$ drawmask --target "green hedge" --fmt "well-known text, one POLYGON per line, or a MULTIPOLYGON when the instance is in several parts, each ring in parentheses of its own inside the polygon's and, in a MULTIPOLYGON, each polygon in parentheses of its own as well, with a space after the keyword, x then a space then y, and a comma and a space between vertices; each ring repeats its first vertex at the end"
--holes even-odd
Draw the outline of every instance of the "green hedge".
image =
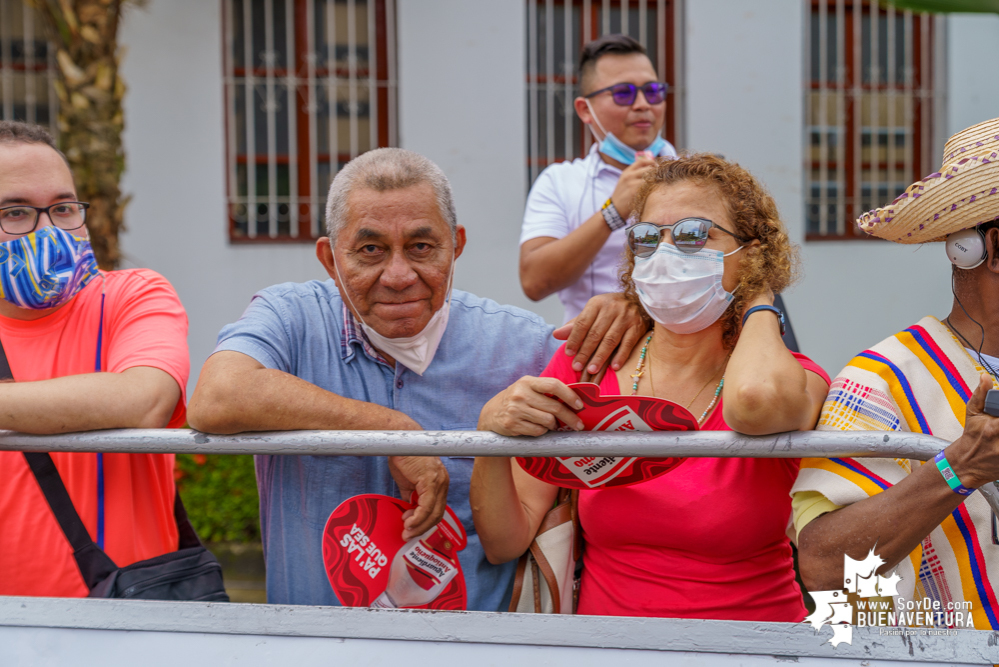
POLYGON ((176 477, 179 490, 192 524, 203 541, 214 542, 260 542, 259 513, 259 503, 252 455, 227 455, 179 454, 176 458, 176 477))

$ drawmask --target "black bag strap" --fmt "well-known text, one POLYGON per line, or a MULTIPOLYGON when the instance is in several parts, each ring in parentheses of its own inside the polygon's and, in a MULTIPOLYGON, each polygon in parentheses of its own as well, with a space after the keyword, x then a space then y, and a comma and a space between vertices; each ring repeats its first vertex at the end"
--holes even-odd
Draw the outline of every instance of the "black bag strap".
POLYGON ((203 546, 193 526, 190 522, 178 490, 175 488, 174 515, 178 529, 179 537, 178 549, 182 549, 203 546))
POLYGON ((94 543, 78 514, 61 479, 49 453, 36 453, 22 452, 36 479, 54 515, 73 550, 73 554, 88 589, 93 588, 117 569, 117 565, 94 543))
MULTIPOLYGON (((114 562, 93 542, 74 507, 67 491, 49 454, 22 452, 62 530, 74 551, 74 556, 85 583, 89 589, 118 569, 114 562)), ((0 343, 0 381, 14 380, 1 340, 0 343)))
MULTIPOLYGON (((49 453, 38 453, 22 452, 39 485, 48 504, 74 552, 74 556, 88 589, 93 589, 97 584, 119 568, 92 540, 77 512, 49 453)), ((179 549, 201 546, 201 542, 189 520, 178 491, 175 488, 174 515, 179 535, 179 549)), ((0 340, 0 381, 14 380, 3 345, 0 340)))
POLYGON ((13 377, 6 354, 1 341, 0 342, 0 382, 11 380, 13 380, 13 377))
MULTIPOLYGON (((74 552, 74 557, 89 590, 119 568, 108 555, 94 543, 73 504, 49 453, 23 453, 52 511, 74 552)), ((200 547, 201 543, 187 515, 178 491, 175 490, 174 513, 179 535, 178 549, 200 547)))

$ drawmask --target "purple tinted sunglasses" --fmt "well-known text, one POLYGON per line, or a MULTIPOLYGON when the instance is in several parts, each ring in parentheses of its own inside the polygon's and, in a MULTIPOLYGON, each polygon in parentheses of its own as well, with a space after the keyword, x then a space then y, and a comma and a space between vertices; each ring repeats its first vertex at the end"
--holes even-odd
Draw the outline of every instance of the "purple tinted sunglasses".
POLYGON ((667 83, 657 82, 649 82, 640 87, 630 83, 619 83, 593 92, 583 97, 588 99, 610 90, 614 103, 621 106, 631 106, 636 100, 638 90, 641 90, 647 102, 652 105, 657 105, 663 103, 669 87, 667 83))

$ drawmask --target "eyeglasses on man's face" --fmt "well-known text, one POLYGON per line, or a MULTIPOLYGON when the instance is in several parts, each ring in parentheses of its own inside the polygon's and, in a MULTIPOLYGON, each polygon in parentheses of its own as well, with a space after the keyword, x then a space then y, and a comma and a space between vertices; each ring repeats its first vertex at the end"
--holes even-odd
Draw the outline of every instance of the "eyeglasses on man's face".
POLYGON ((23 235, 34 232, 43 213, 47 215, 53 225, 66 231, 77 230, 85 225, 86 213, 90 205, 83 202, 60 202, 43 208, 24 205, 9 206, 0 208, 0 230, 7 234, 14 235, 23 235))
POLYGON ((661 225, 649 222, 639 222, 629 227, 626 231, 628 245, 636 257, 646 258, 652 255, 661 243, 663 230, 669 230, 675 247, 683 253, 692 254, 702 250, 709 238, 710 228, 716 228, 743 243, 750 241, 709 220, 701 218, 686 218, 669 225, 661 225))
POLYGON ((620 106, 631 106, 636 100, 638 91, 641 90, 647 102, 651 105, 657 105, 663 103, 668 90, 668 84, 660 82, 648 82, 640 87, 630 83, 619 83, 593 92, 584 96, 588 99, 605 92, 610 92, 614 103, 620 106))

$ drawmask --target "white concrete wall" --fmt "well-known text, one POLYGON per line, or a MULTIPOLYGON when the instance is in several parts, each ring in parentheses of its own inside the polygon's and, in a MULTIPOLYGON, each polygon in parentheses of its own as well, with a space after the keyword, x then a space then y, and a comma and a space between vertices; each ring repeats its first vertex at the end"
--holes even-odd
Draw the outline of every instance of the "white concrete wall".
POLYGON ((280 282, 325 278, 326 273, 315 258, 312 244, 231 245, 228 240, 225 195, 225 156, 223 104, 221 3, 201 0, 152 0, 145 9, 130 10, 122 27, 121 42, 128 48, 122 73, 130 88, 125 100, 127 170, 122 189, 134 196, 126 215, 128 230, 121 240, 128 266, 150 267, 166 276, 177 290, 187 310, 190 323, 189 342, 192 366, 189 390, 193 390, 201 366, 213 350, 217 334, 224 325, 238 319, 256 290, 280 282))
POLYGON ((948 49, 947 78, 949 85, 947 102, 948 118, 948 135, 953 134, 967 127, 989 119, 999 117, 999 72, 994 65, 998 57, 996 49, 999 44, 999 16, 991 14, 953 14, 948 19, 948 49))
MULTIPOLYGON (((126 100, 128 170, 122 187, 135 196, 127 211, 128 229, 122 239, 127 265, 149 267, 166 275, 177 289, 189 315, 193 389, 199 368, 211 353, 220 327, 238 318, 255 291, 275 283, 326 277, 311 244, 232 245, 228 242, 225 205, 225 148, 223 112, 221 3, 192 0, 152 0, 146 9, 132 11, 124 23, 120 40, 128 49, 122 73, 130 88, 126 100)), ((526 194, 524 52, 525 14, 521 0, 473 3, 456 0, 398 0, 401 146, 423 153, 441 165, 453 183, 460 222, 468 228, 469 246, 457 266, 455 285, 499 301, 534 308, 554 323, 561 322, 561 306, 554 297, 534 305, 521 292, 517 272, 517 242, 526 194)))
MULTIPOLYGON (((786 298, 801 347, 833 374, 854 354, 929 313, 942 316, 949 310, 949 266, 940 247, 909 247, 877 242, 803 242, 803 3, 797 0, 746 3, 739 0, 699 0, 686 2, 688 148, 722 153, 748 167, 774 193, 793 238, 803 245, 804 280, 786 298)), ((131 89, 126 99, 128 169, 123 186, 134 197, 127 214, 129 229, 122 239, 127 266, 148 266, 169 277, 189 312, 192 386, 221 326, 238 318, 255 291, 274 283, 326 277, 309 244, 233 245, 228 242, 225 207, 221 3, 192 0, 152 0, 146 9, 133 10, 124 22, 121 38, 128 51, 122 72, 131 89)), ((469 246, 457 265, 456 286, 504 302, 531 308, 554 323, 561 322, 561 306, 554 297, 534 305, 523 296, 517 276, 517 243, 526 193, 524 48, 525 16, 523 1, 398 0, 401 144, 438 162, 452 181, 460 223, 468 228, 469 246)), ((989 70, 999 38, 999 16, 964 15, 948 18, 946 127, 949 133, 999 114, 999 73, 989 70)))
POLYGON ((479 295, 534 310, 556 325, 562 322, 562 308, 555 295, 539 303, 531 303, 522 292, 518 276, 518 242, 527 190, 525 53, 526 35, 526 6, 523 0, 492 0, 486 3, 463 0, 397 0, 400 92, 400 145, 429 157, 443 169, 452 184, 459 223, 467 228, 468 245, 456 268, 455 286, 479 295))
MULTIPOLYGON (((880 242, 804 242, 803 144, 804 4, 798 0, 771 0, 765 3, 746 3, 739 0, 698 0, 687 3, 688 148, 722 153, 745 166, 764 182, 776 199, 792 238, 802 245, 803 279, 785 298, 802 350, 834 375, 856 353, 931 313, 943 318, 950 310, 950 268, 941 245, 903 246, 880 242)), ((982 64, 994 61, 994 45, 999 34, 999 18, 966 16, 950 18, 948 62, 950 132, 999 114, 997 75, 982 64)))

